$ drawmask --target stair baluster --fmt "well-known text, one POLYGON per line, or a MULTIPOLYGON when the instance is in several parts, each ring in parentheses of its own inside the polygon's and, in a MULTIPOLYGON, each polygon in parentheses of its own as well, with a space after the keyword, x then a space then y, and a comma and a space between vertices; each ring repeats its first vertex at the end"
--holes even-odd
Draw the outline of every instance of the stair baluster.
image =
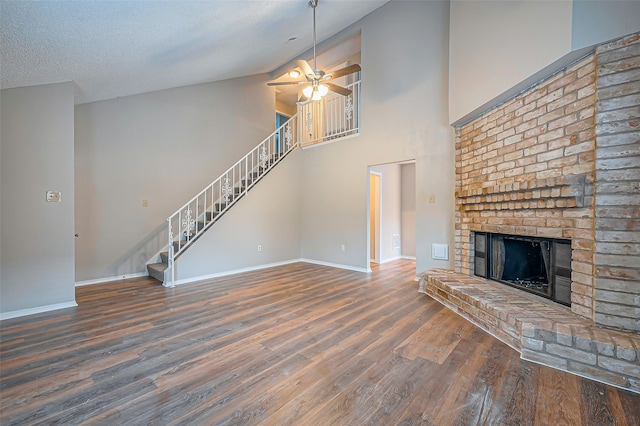
POLYGON ((166 253, 161 253, 162 262, 147 265, 150 275, 162 280, 164 286, 171 287, 175 286, 175 261, 189 246, 251 188, 272 168, 290 152, 299 146, 291 135, 296 134, 296 115, 281 126, 230 168, 168 218, 168 247, 166 253))

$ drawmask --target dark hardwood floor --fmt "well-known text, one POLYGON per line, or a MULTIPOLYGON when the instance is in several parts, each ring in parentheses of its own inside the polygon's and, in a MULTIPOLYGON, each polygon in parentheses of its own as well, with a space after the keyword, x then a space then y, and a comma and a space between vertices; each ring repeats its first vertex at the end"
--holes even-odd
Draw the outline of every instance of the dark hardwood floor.
POLYGON ((78 307, 2 322, 0 337, 0 424, 5 425, 57 424, 164 425, 478 425, 640 425, 640 396, 519 359, 518 353, 416 290, 414 263, 402 260, 377 267, 371 275, 301 263, 167 289, 146 278, 77 288, 78 307))

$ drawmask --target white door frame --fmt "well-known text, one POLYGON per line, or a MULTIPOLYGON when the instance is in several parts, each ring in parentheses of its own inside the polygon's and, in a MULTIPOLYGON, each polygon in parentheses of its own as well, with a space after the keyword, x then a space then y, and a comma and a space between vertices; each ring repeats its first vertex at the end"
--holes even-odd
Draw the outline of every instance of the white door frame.
POLYGON ((381 245, 382 204, 382 175, 380 172, 374 171, 369 166, 368 172, 367 217, 367 265, 370 262, 380 263, 381 245), (376 235, 372 236, 371 233, 372 226, 375 226, 375 217, 371 217, 371 206, 372 202, 371 197, 371 176, 374 175, 378 177, 379 186, 378 191, 378 202, 376 206, 378 210, 378 223, 376 229, 376 235), (373 242, 375 250, 375 257, 372 258, 371 251, 372 237, 376 238, 373 242))

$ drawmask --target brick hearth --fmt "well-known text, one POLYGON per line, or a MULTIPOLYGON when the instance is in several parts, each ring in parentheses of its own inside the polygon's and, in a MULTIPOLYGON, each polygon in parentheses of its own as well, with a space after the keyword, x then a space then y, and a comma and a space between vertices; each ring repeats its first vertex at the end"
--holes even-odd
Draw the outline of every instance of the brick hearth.
POLYGON ((597 47, 593 53, 470 122, 456 128, 456 199, 455 272, 431 271, 426 272, 427 292, 521 352, 523 358, 640 392, 640 170, 640 37, 638 33, 597 47), (488 232, 571 240, 571 308, 567 308, 511 288, 474 276, 474 232, 488 232))
POLYGON ((442 269, 434 269, 426 273, 422 285, 424 292, 520 352, 521 358, 640 393, 640 338, 632 333, 612 330, 597 326, 593 322, 571 312, 569 308, 528 293, 478 277, 472 277, 442 269))

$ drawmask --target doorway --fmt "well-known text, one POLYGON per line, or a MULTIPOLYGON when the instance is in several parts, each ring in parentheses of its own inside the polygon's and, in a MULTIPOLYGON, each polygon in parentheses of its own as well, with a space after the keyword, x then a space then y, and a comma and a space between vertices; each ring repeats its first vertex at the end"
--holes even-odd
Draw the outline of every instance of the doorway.
POLYGON ((369 249, 370 253, 370 262, 376 263, 380 263, 380 235, 381 191, 381 173, 370 171, 370 204, 369 208, 370 224, 370 245, 369 249))
POLYGON ((407 160, 406 161, 371 165, 367 168, 368 189, 366 209, 367 221, 367 262, 374 264, 381 264, 402 258, 415 260, 416 241, 415 210, 415 160, 407 160))

